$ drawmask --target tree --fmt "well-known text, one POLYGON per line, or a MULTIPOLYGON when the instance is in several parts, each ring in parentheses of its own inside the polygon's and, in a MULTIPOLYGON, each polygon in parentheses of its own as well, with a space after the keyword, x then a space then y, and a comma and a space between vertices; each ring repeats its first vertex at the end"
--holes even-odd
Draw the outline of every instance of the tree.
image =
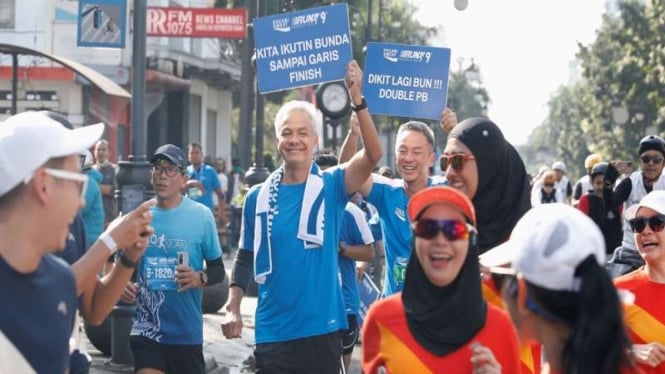
POLYGON ((582 79, 572 86, 560 88, 549 101, 549 114, 543 124, 534 130, 529 139, 529 148, 525 150, 527 166, 538 168, 533 163, 543 161, 535 156, 551 147, 552 158, 563 159, 572 171, 582 173, 583 158, 590 153, 600 153, 607 160, 616 159, 631 160, 636 159, 639 140, 647 134, 663 134, 665 124, 665 0, 653 0, 649 3, 639 0, 627 0, 620 3, 620 11, 616 14, 605 14, 595 41, 589 45, 579 45, 578 57, 582 67, 582 79), (624 123, 617 123, 613 117, 613 109, 622 107, 628 110, 628 120, 624 123))
POLYGON ((620 2, 620 17, 605 14, 603 24, 594 43, 589 46, 581 46, 578 56, 582 62, 583 74, 587 87, 583 100, 587 110, 584 130, 589 132, 593 137, 595 150, 610 158, 634 159, 639 140, 649 133, 661 134, 665 127, 665 119, 659 112, 665 105, 665 21, 665 0, 652 0, 650 4, 635 0, 620 2), (612 117, 612 110, 617 107, 623 107, 628 110, 629 118, 625 124, 616 123, 612 117))

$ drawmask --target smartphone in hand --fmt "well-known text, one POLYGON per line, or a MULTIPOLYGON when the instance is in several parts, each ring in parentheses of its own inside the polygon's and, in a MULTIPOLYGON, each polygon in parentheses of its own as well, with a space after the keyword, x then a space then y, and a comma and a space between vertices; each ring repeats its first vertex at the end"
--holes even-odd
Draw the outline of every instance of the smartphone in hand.
POLYGON ((178 265, 182 265, 189 266, 189 253, 186 251, 181 251, 179 252, 178 253, 178 265))

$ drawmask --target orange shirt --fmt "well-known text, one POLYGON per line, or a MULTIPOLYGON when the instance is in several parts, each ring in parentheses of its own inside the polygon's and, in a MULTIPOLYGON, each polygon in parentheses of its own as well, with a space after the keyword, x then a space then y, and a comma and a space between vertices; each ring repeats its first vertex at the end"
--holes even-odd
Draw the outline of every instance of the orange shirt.
MULTIPOLYGON (((471 359, 472 353, 471 345, 476 342, 491 349, 495 357, 502 367, 503 373, 519 373, 519 363, 517 335, 510 319, 505 312, 489 304, 485 326, 466 344, 457 350, 443 356, 438 356, 427 350, 418 343, 409 331, 400 292, 373 303, 363 323, 362 348, 362 365, 364 374, 376 374, 382 368, 393 374, 404 373, 472 373, 471 359)), ((440 316, 447 319, 462 318, 459 323, 463 323, 464 316, 440 316)))
MULTIPOLYGON (((633 305, 624 305, 624 316, 631 340, 635 344, 644 344, 657 341, 665 345, 665 284, 656 283, 649 280, 642 267, 630 273, 615 279, 614 281, 617 288, 628 290, 634 294, 635 298, 633 305)), ((665 374, 665 362, 661 362, 657 367, 653 368, 646 365, 639 365, 643 372, 647 374, 665 374)))
MULTIPOLYGON (((530 344, 528 345, 520 345, 519 350, 521 369, 521 373, 526 374, 537 374, 541 372, 541 344, 530 344)), ((483 279, 482 288, 483 296, 488 303, 504 310, 504 305, 500 293, 496 288, 493 281, 490 279, 483 279)))

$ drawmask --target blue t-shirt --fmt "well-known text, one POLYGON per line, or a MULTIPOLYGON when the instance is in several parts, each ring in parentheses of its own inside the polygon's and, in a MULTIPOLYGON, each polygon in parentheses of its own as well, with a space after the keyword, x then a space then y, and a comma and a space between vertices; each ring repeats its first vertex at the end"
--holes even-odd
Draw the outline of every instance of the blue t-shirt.
POLYGON ((88 177, 88 184, 85 195, 85 205, 81 212, 84 222, 87 241, 86 246, 89 247, 95 242, 104 230, 105 220, 105 216, 102 197, 99 185, 103 177, 101 173, 94 169, 89 169, 84 172, 88 177))
POLYGON ((158 343, 187 345, 202 344, 202 310, 201 306, 202 292, 201 288, 189 289, 184 292, 178 292, 174 277, 178 259, 178 252, 188 252, 189 265, 195 271, 203 270, 204 260, 213 260, 221 257, 221 251, 214 218, 210 210, 184 196, 182 202, 177 207, 166 210, 156 207, 151 208, 153 215, 152 225, 155 231, 140 262, 138 280, 140 285, 131 334, 146 337, 158 343))
MULTIPOLYGON (((255 320, 256 328, 255 333, 256 343, 265 343, 285 341, 326 334, 347 328, 347 322, 338 275, 338 254, 339 232, 343 212, 349 197, 346 194, 343 168, 335 167, 322 172, 325 197, 324 228, 324 247, 305 249, 304 242, 297 238, 298 225, 306 183, 296 184, 280 184, 277 195, 278 212, 274 215, 270 240, 272 251, 272 273, 267 276, 265 283, 258 285, 258 302, 255 320)), ((240 243, 239 248, 254 251, 254 232, 257 198, 261 184, 252 187, 248 193, 244 204, 240 243)))
MULTIPOLYGON (((354 203, 348 202, 342 220, 340 232, 340 243, 344 243, 350 245, 371 245, 374 241, 372 234, 364 212, 357 206, 354 203)), ((339 266, 342 290, 346 313, 354 315, 358 318, 360 305, 358 286, 358 282, 356 276, 356 261, 343 255, 339 255, 339 266)))
POLYGON ((86 244, 86 239, 84 225, 80 211, 75 217, 74 221, 69 226, 69 234, 64 249, 61 251, 54 253, 54 255, 65 260, 69 265, 73 264, 77 261, 84 255, 88 248, 86 244))
MULTIPOLYGON (((377 208, 382 229, 386 263, 382 294, 385 297, 401 291, 403 287, 406 268, 411 252, 411 245, 412 233, 407 213, 408 198, 404 189, 404 181, 400 179, 391 179, 373 176, 373 185, 366 200, 377 208)), ((439 177, 428 177, 427 186, 440 185, 445 185, 446 181, 439 177)))
POLYGON ((204 188, 204 193, 198 198, 194 200, 203 204, 209 208, 210 210, 214 212, 214 208, 213 195, 214 191, 221 188, 221 184, 218 176, 216 170, 212 167, 202 162, 200 169, 196 170, 193 165, 189 165, 186 170, 189 179, 200 181, 204 188))
POLYGON ((3 333, 23 355, 37 373, 66 373, 69 366, 69 339, 73 328, 75 311, 77 306, 76 287, 74 275, 67 264, 63 260, 46 253, 35 271, 29 274, 19 273, 0 256, 0 296, 0 329, 3 333))

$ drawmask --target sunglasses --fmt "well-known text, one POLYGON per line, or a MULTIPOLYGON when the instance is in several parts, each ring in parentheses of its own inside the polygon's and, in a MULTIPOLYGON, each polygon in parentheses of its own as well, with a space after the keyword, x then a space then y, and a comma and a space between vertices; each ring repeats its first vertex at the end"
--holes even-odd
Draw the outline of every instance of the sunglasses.
POLYGON ((442 155, 440 158, 440 168, 445 171, 449 167, 447 166, 451 166, 454 170, 458 171, 462 170, 467 160, 471 160, 476 158, 474 156, 462 153, 457 153, 449 155, 442 155))
POLYGON ((464 222, 455 220, 445 220, 419 219, 413 226, 415 236, 425 239, 430 239, 435 238, 440 231, 448 241, 468 240, 471 233, 475 233, 475 228, 472 226, 464 222))
POLYGON ((645 164, 647 164, 652 163, 656 165, 660 164, 663 160, 663 157, 653 156, 644 155, 640 157, 640 160, 645 164))
POLYGON ((554 183, 544 183, 544 187, 554 187, 554 183))
POLYGON ((73 181, 78 183, 80 191, 80 198, 85 200, 85 194, 87 189, 88 181, 88 176, 84 174, 58 169, 45 168, 45 173, 57 179, 73 181))
POLYGON ((632 231, 635 233, 642 233, 648 224, 653 232, 658 232, 662 231, 665 227, 665 215, 659 215, 661 214, 649 217, 641 217, 632 219, 628 221, 632 231))

